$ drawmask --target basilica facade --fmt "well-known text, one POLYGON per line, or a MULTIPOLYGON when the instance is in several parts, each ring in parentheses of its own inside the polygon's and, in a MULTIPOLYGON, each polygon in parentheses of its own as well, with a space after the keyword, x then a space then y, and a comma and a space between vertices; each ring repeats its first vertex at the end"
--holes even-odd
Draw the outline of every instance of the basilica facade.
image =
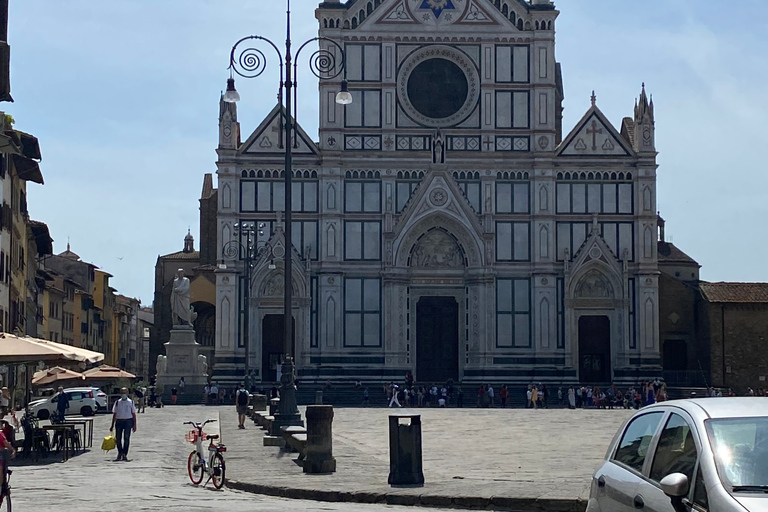
MULTIPOLYGON (((215 380, 240 379, 247 365, 256 381, 273 382, 282 351, 283 254, 293 250, 293 313, 296 368, 301 381, 400 379, 409 370, 418 381, 508 382, 622 382, 660 375, 659 312, 654 111, 643 87, 630 115, 614 125, 601 113, 594 95, 583 99, 584 117, 564 135, 562 128, 563 78, 556 58, 555 33, 559 11, 547 0, 350 0, 345 3, 326 0, 315 10, 320 34, 344 49, 345 73, 354 102, 345 106, 333 101, 343 76, 319 80, 320 121, 317 141, 297 126, 294 143, 292 244, 283 237, 284 185, 283 106, 277 105, 251 135, 241 138, 235 103, 221 103, 217 172, 218 177, 215 380), (235 225, 254 220, 260 249, 247 280, 242 252, 224 249, 244 236, 235 225)), ((323 41, 321 47, 337 53, 336 45, 323 41)))

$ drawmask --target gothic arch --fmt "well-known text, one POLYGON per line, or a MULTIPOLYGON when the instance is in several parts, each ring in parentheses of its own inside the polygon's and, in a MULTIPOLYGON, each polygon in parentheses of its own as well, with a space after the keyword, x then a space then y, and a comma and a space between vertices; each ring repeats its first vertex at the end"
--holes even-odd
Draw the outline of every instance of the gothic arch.
MULTIPOLYGON (((572 275, 568 286, 567 297, 578 299, 585 298, 593 298, 611 300, 621 300, 623 296, 623 287, 621 278, 612 267, 599 260, 591 260, 572 275), (602 278, 606 286, 606 293, 602 296, 596 296, 589 297, 584 295, 585 291, 584 287, 588 285, 590 279, 602 278)), ((600 285, 594 288, 596 295, 600 289, 600 285)))
MULTIPOLYGON (((258 286, 258 297, 267 298, 283 297, 283 287, 285 277, 283 271, 273 271, 262 277, 258 286)), ((293 281, 293 297, 298 298, 306 297, 306 290, 302 288, 301 284, 302 278, 295 272, 292 273, 293 281)))
POLYGON ((435 227, 418 237, 411 249, 408 260, 408 268, 464 268, 467 264, 466 254, 460 241, 448 231, 441 227, 435 227))
POLYGON ((466 267, 478 267, 484 265, 482 242, 475 237, 460 221, 443 213, 433 213, 421 219, 412 226, 397 239, 393 248, 395 265, 401 267, 407 267, 411 253, 418 240, 424 235, 435 228, 441 229, 453 237, 464 254, 466 267))

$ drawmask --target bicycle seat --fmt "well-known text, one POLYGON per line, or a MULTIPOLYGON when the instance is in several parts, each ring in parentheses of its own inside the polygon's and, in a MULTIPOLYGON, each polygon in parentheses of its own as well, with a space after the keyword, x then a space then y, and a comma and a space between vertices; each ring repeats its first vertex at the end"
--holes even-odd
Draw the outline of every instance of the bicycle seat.
POLYGON ((217 439, 221 436, 217 435, 207 435, 207 438, 213 440, 217 439))

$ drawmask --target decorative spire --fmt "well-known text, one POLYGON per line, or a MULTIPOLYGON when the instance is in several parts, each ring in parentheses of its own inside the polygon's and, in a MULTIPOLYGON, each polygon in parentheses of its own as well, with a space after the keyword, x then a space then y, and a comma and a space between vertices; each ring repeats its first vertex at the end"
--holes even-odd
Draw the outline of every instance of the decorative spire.
POLYGON ((591 99, 591 105, 592 107, 596 106, 596 97, 594 89, 592 92, 591 99))

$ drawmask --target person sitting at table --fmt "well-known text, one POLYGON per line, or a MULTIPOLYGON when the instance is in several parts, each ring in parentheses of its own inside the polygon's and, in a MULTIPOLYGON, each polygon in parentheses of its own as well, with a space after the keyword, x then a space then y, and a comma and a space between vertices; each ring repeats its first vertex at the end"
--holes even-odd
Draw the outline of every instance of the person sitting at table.
POLYGON ((0 447, 3 449, 0 452, 0 479, 3 491, 5 490, 7 485, 6 478, 7 461, 6 450, 10 453, 10 458, 15 457, 16 453, 15 447, 11 443, 5 436, 2 430, 0 430, 0 447))
POLYGON ((11 443, 11 445, 15 447, 17 446, 15 436, 15 431, 12 425, 8 421, 4 420, 0 420, 0 426, 2 427, 0 430, 5 436, 7 440, 11 443))

